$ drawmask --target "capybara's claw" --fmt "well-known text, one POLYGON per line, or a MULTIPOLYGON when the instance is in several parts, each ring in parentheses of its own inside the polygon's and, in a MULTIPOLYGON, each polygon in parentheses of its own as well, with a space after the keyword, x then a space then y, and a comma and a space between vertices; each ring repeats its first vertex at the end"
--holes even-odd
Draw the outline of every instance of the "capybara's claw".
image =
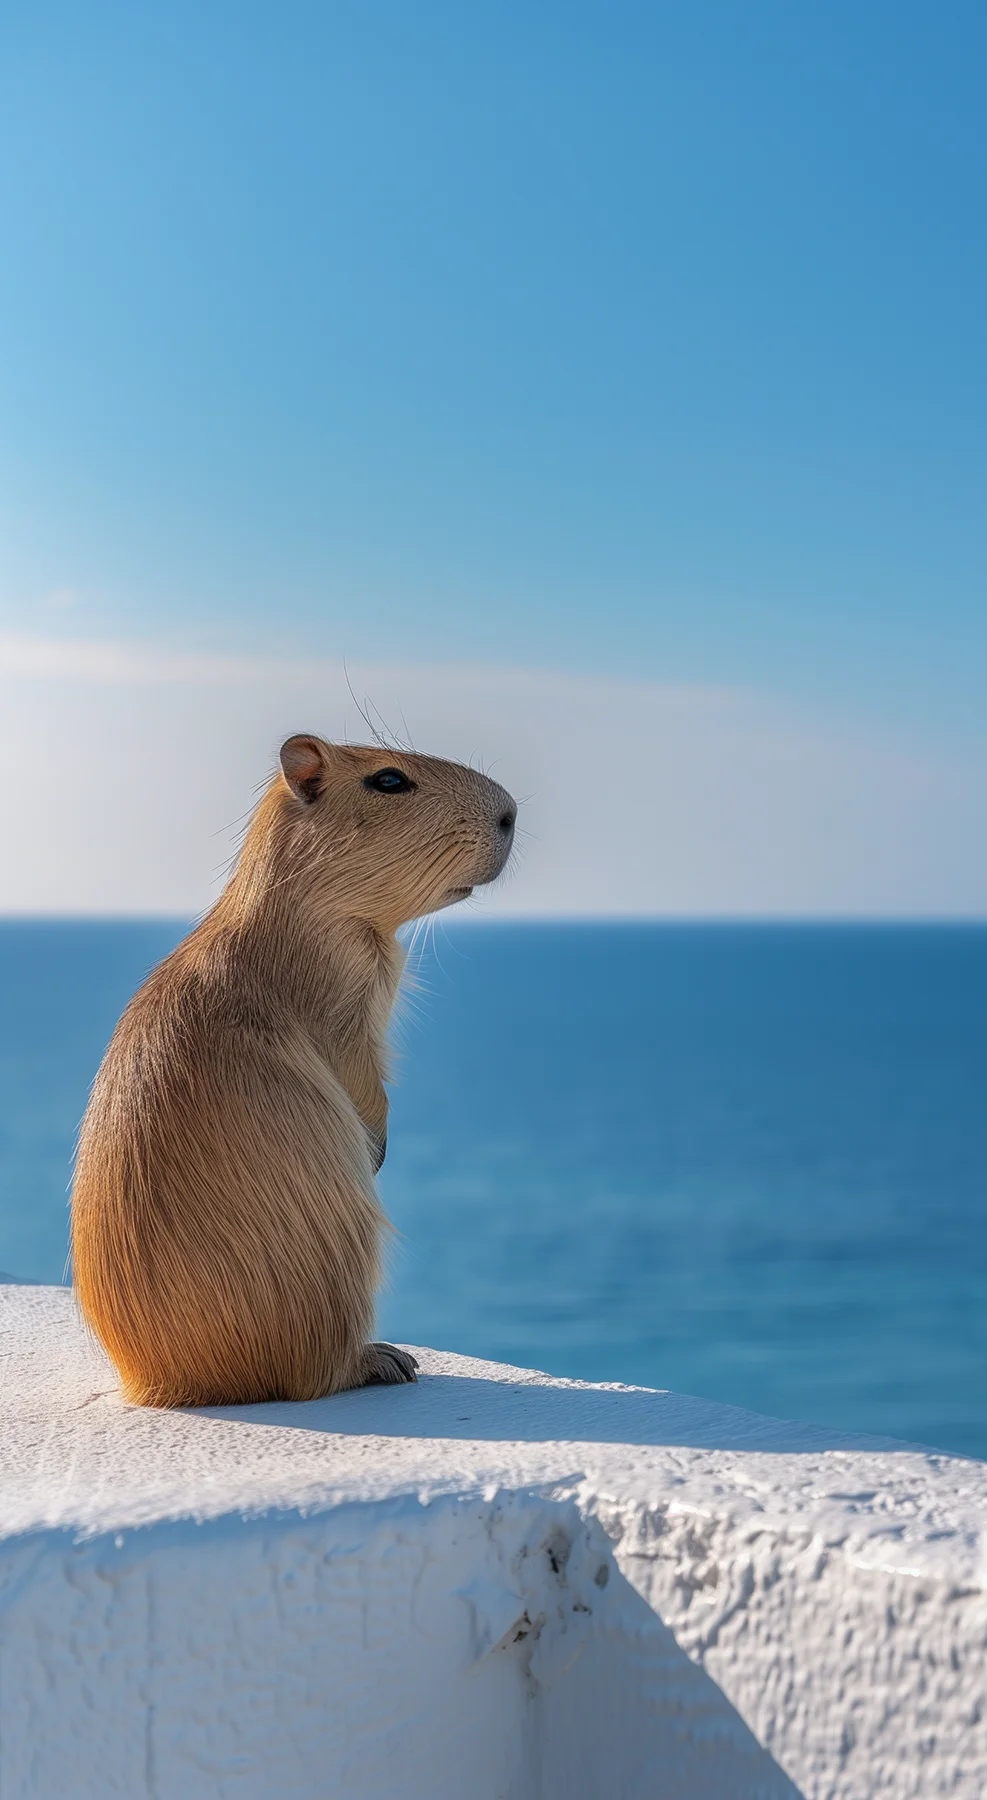
POLYGON ((373 1342, 366 1345, 362 1385, 385 1385, 417 1382, 418 1361, 408 1352, 386 1342, 373 1342))

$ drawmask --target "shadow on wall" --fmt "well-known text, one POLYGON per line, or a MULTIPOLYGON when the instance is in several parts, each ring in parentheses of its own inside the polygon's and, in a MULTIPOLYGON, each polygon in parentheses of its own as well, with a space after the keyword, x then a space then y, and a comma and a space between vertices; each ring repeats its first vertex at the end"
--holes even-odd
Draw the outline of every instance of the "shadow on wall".
POLYGON ((809 1800, 773 1759, 709 1675, 686 1655, 662 1621, 620 1573, 599 1521, 583 1519, 574 1504, 529 1494, 346 1506, 327 1513, 165 1524, 77 1541, 69 1532, 17 1539, 0 1556, 10 1677, 0 1698, 1 1791, 96 1800, 108 1792, 149 1793, 167 1800, 269 1800, 271 1794, 358 1800, 441 1800, 441 1796, 522 1800, 809 1800))
POLYGON ((534 1381, 511 1382, 481 1377, 423 1373, 415 1386, 364 1389, 315 1401, 197 1409, 197 1415, 335 1435, 503 1442, 565 1442, 793 1453, 924 1448, 885 1437, 861 1435, 797 1421, 778 1420, 719 1403, 663 1391, 570 1386, 534 1381))
MULTIPOLYGON (((672 1632, 617 1568, 598 1522, 589 1527, 610 1571, 604 1591, 588 1588, 596 1617, 574 1656, 565 1657, 565 1636, 553 1648, 563 1652, 563 1667, 553 1680, 549 1648, 548 1680, 539 1681, 535 1691, 537 1779, 534 1788, 539 1800, 759 1800, 808 1800, 756 1737, 713 1678, 679 1646, 672 1632)), ((568 1565, 560 1572, 562 1613, 578 1579, 579 1544, 574 1543, 568 1565)), ((567 1540, 563 1507, 548 1549, 567 1540)), ((551 1639, 553 1596, 547 1595, 545 1635, 551 1639)))

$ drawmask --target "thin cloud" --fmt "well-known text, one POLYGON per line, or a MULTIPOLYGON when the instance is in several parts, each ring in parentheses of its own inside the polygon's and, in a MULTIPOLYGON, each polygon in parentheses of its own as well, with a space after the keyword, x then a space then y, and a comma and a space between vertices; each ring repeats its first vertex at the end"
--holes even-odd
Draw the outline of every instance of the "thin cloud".
POLYGON ((365 703, 373 720, 395 721, 420 748, 488 768, 525 801, 523 851, 511 882, 481 897, 479 915, 758 916, 987 916, 987 840, 982 830, 987 756, 961 758, 930 742, 909 741, 804 713, 771 697, 736 689, 620 681, 511 667, 395 666, 178 653, 154 645, 47 638, 0 633, 0 826, 6 851, 0 871, 0 912, 196 913, 217 893, 243 816, 275 762, 280 740, 299 728, 366 741, 365 703))

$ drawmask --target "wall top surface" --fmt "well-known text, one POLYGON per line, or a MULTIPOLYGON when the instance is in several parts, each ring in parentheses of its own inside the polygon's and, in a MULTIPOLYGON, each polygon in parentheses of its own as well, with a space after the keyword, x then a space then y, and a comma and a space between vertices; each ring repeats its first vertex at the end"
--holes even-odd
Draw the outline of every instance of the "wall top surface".
POLYGON ((839 1546, 852 1562, 971 1588, 987 1588, 987 1465, 907 1445, 764 1416, 673 1392, 578 1382, 427 1349, 415 1349, 423 1369, 418 1385, 355 1392, 316 1402, 166 1412, 132 1407, 122 1402, 112 1369, 79 1320, 70 1290, 6 1285, 0 1289, 0 1538, 53 1527, 81 1536, 162 1522, 397 1500, 426 1503, 435 1496, 524 1489, 578 1494, 583 1504, 728 1517, 742 1536, 763 1531, 839 1546))

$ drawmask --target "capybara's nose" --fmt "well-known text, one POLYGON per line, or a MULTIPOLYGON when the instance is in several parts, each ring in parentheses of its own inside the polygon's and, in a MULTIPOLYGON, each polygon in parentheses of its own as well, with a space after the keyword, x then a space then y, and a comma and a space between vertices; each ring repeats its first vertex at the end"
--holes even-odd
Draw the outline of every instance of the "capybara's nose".
POLYGON ((498 830, 506 836, 512 833, 516 822, 517 810, 516 804, 512 800, 505 808, 498 821, 498 830))

